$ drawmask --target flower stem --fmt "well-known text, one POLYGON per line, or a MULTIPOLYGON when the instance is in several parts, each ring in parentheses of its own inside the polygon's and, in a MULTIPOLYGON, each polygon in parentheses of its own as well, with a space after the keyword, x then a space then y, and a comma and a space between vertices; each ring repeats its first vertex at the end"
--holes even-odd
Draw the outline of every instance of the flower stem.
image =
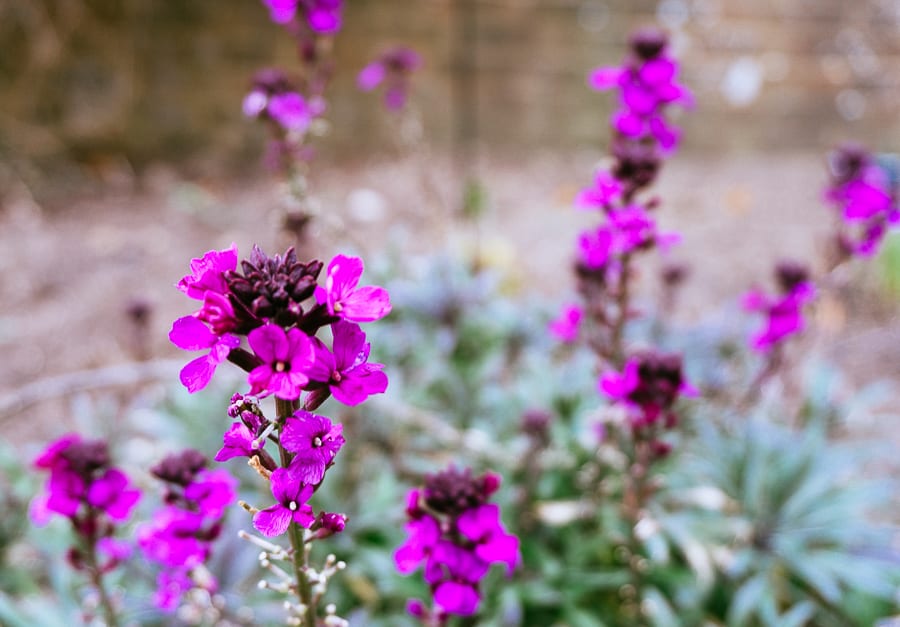
MULTIPOLYGON (((312 586, 307 575, 308 563, 307 565, 308 552, 304 544, 300 528, 293 520, 288 527, 288 535, 292 549, 292 558, 294 573, 297 584, 297 594, 302 605, 306 608, 303 617, 303 625, 307 627, 316 627, 317 621, 317 609, 313 597, 312 586)), ((280 439, 285 419, 297 409, 297 402, 275 398, 279 437, 279 451, 282 467, 287 467, 291 461, 290 454, 281 446, 280 439)))
POLYGON ((87 539, 87 545, 84 558, 90 578, 91 583, 98 593, 100 605, 103 613, 105 622, 107 627, 118 627, 119 623, 111 598, 106 589, 103 577, 103 573, 98 564, 97 553, 97 541, 96 534, 91 533, 87 539))

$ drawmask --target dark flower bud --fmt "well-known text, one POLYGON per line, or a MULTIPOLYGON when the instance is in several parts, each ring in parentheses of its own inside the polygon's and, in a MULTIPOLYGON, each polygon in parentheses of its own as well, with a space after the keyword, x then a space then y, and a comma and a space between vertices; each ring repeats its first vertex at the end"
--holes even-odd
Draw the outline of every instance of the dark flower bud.
POLYGON ((775 276, 780 289, 785 294, 790 294, 799 285, 809 280, 809 271, 806 265, 800 262, 789 260, 782 260, 776 265, 775 272, 775 276))
POLYGON ((153 475, 164 481, 181 486, 186 486, 193 481, 196 474, 207 466, 207 459, 202 453, 193 449, 187 449, 179 453, 169 455, 151 469, 153 475))
POLYGON ((668 43, 668 38, 667 34, 658 28, 647 27, 636 30, 631 36, 629 44, 632 50, 637 57, 644 61, 648 61, 658 57, 663 51, 668 43))

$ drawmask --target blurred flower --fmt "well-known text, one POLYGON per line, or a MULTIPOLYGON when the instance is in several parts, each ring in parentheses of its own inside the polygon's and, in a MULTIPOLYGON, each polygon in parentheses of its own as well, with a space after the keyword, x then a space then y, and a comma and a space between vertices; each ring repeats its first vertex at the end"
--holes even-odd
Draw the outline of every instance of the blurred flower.
MULTIPOLYGON (((519 542, 517 537, 505 531, 500 522, 499 507, 485 502, 499 486, 499 477, 491 474, 473 478, 470 470, 460 471, 452 467, 446 471, 428 476, 424 488, 410 491, 407 497, 407 541, 395 551, 395 564, 402 574, 411 574, 424 562, 424 579, 430 585, 434 606, 433 613, 438 621, 450 614, 468 616, 476 613, 480 600, 479 584, 493 563, 504 563, 510 574, 519 562, 519 542)), ((430 612, 421 602, 411 602, 410 612, 424 618, 430 612)))
POLYGON ((381 84, 385 84, 384 100, 386 108, 396 111, 404 108, 409 90, 409 80, 411 73, 421 67, 421 59, 417 52, 410 48, 401 46, 397 46, 386 51, 362 70, 357 77, 357 86, 364 91, 371 91, 381 84))
POLYGON ((561 341, 567 343, 571 343, 577 340, 580 323, 584 313, 579 305, 568 305, 563 308, 558 317, 550 322, 548 327, 551 334, 561 341))
POLYGON ((606 371, 599 380, 599 388, 602 393, 615 402, 623 403, 629 411, 632 427, 639 428, 659 423, 667 427, 673 426, 677 421, 674 406, 680 395, 692 396, 697 393, 687 381, 682 370, 682 357, 677 354, 668 354, 646 351, 631 356, 626 362, 622 372, 606 371))

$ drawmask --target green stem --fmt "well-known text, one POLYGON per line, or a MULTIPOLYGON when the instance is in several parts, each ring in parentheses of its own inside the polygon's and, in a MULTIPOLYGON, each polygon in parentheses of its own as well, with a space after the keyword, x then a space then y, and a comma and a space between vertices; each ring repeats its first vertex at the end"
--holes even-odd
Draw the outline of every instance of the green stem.
MULTIPOLYGON (((312 586, 307 575, 308 566, 307 562, 308 554, 303 541, 301 529, 293 520, 288 527, 288 535, 292 549, 292 558, 294 574, 297 584, 297 592, 299 600, 306 608, 303 618, 303 625, 307 627, 317 627, 317 609, 313 597, 312 586)), ((276 411, 279 436, 279 451, 282 467, 286 467, 290 464, 291 456, 282 446, 280 441, 285 419, 294 413, 298 405, 296 401, 289 401, 276 398, 276 411)))
POLYGON ((85 560, 90 577, 91 583, 97 591, 102 610, 107 627, 118 627, 119 623, 110 597, 106 589, 103 578, 103 574, 98 564, 96 552, 97 539, 93 532, 87 540, 85 560))

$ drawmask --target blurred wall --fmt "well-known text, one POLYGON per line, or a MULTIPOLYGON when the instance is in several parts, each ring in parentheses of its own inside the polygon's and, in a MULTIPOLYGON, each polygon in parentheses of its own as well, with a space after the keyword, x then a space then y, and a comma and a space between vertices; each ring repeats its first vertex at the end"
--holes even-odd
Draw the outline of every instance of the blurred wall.
MULTIPOLYGON (((896 0, 480 0, 347 0, 346 25, 334 48, 339 72, 331 91, 332 132, 322 149, 344 157, 370 153, 387 143, 389 129, 376 96, 356 94, 353 76, 384 45, 401 42, 418 48, 427 64, 415 85, 429 136, 440 147, 449 146, 460 133, 473 135, 489 149, 514 151, 598 146, 604 138, 610 97, 587 90, 584 79, 589 68, 621 60, 628 32, 637 25, 657 22, 672 32, 675 50, 684 63, 684 80, 697 93, 698 109, 681 119, 687 150, 819 150, 851 136, 885 151, 900 148, 900 3, 896 0)), ((265 8, 256 0, 0 0, 0 158, 37 170, 62 158, 92 167, 123 160, 136 169, 157 161, 201 164, 203 172, 235 172, 260 153, 263 129, 241 118, 240 102, 254 70, 267 64, 290 68, 295 54, 291 39, 269 21, 265 8)))

